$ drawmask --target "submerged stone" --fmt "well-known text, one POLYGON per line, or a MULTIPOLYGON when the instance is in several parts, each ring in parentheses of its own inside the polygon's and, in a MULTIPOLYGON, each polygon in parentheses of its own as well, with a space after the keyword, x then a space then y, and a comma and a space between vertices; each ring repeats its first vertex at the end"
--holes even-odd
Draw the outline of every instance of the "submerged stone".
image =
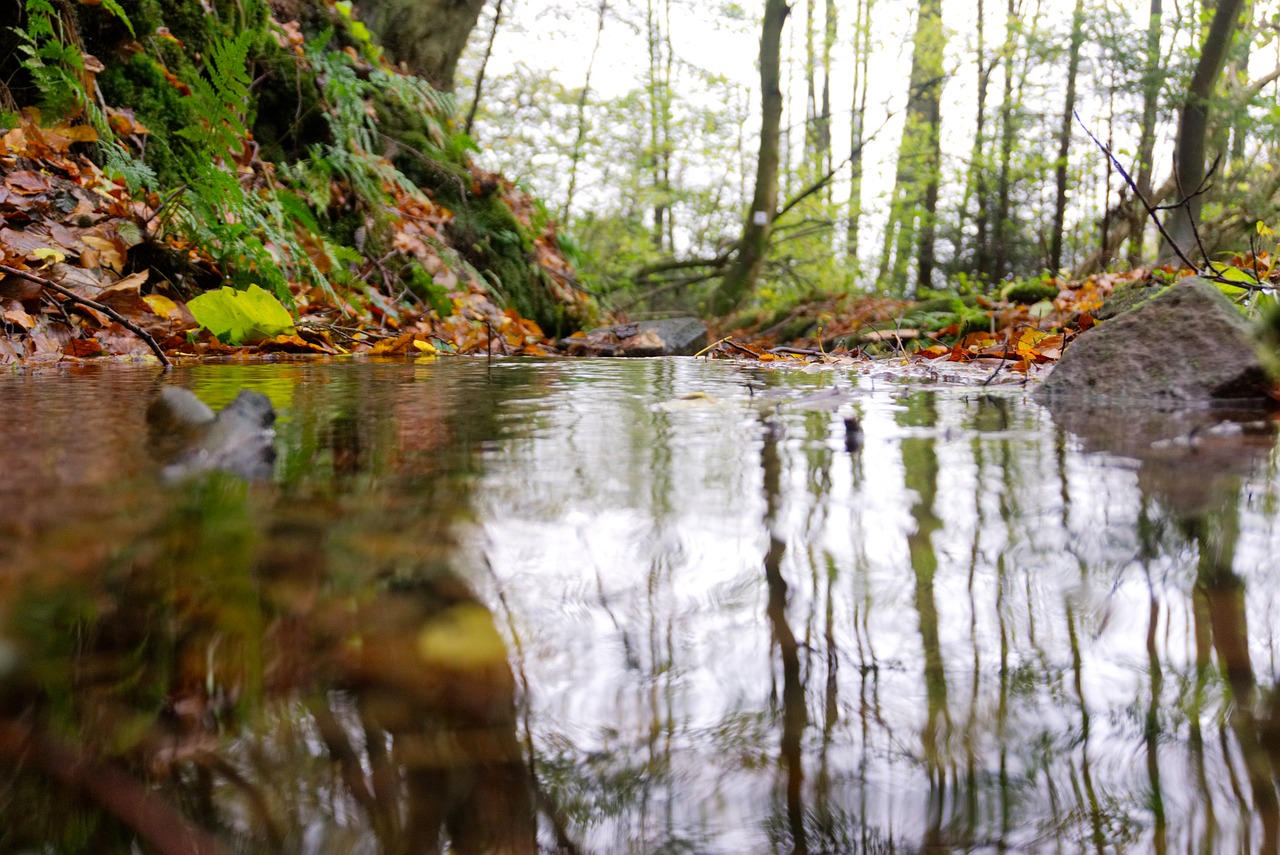
POLYGON ((1156 294, 1081 335, 1068 350, 1037 393, 1046 400, 1115 404, 1138 403, 1165 408, 1225 404, 1266 404, 1271 383, 1246 320, 1212 282, 1192 276, 1156 294))
POLYGON ((232 402, 216 414, 189 390, 170 386, 162 389, 148 408, 147 417, 154 451, 165 465, 163 476, 167 481, 176 481, 195 474, 217 470, 231 473, 249 480, 268 480, 272 475, 275 457, 273 425, 276 415, 269 399, 260 392, 242 390, 232 402))
POLYGON ((575 356, 621 356, 640 357, 694 355, 707 346, 707 330, 701 320, 691 317, 677 317, 608 326, 595 329, 583 336, 572 337, 561 340, 560 345, 568 354, 575 356))

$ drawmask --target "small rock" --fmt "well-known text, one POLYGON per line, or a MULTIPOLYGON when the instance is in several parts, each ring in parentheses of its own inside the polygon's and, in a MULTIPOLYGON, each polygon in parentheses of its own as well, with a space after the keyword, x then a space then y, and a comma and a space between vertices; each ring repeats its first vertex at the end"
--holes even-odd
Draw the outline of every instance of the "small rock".
POLYGON ((559 344, 570 356, 624 356, 637 357, 693 355, 707 346, 707 331, 701 320, 691 317, 672 318, 614 325, 598 328, 582 336, 562 339, 559 344))
POLYGON ((268 480, 272 475, 275 459, 273 422, 276 416, 270 400, 262 393, 244 390, 217 415, 189 390, 178 387, 164 387, 148 407, 147 416, 154 451, 165 465, 163 478, 171 483, 195 474, 216 470, 228 472, 250 480, 268 480))
POLYGON ((1218 404, 1266 403, 1271 383, 1245 319, 1213 283, 1197 277, 1185 279, 1081 335, 1068 350, 1036 394, 1049 401, 1076 401, 1111 404, 1142 404, 1159 407, 1204 406, 1218 404))

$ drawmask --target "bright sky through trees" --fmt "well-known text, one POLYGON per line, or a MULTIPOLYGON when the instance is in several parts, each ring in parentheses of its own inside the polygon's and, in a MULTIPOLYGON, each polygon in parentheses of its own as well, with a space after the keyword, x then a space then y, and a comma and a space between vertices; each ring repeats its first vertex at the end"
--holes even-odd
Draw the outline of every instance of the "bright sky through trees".
MULTIPOLYGON (((1086 125, 1112 146, 1123 163, 1135 164, 1142 96, 1132 82, 1137 73, 1129 66, 1141 62, 1149 0, 1091 0, 1075 108, 1086 125)), ((864 264, 878 253, 877 231, 882 230, 899 149, 911 62, 915 4, 891 0, 877 0, 873 7, 864 164, 865 239, 858 246, 864 264)), ((743 148, 749 158, 758 126, 759 99, 756 63, 762 2, 712 3, 669 0, 669 38, 677 64, 673 98, 723 100, 723 90, 709 89, 692 69, 728 79, 748 101, 743 148)), ((596 28, 595 5, 587 0, 507 0, 488 73, 506 75, 519 65, 548 74, 569 91, 582 86, 596 28)), ((1066 47, 1075 0, 1016 0, 1022 28, 1016 67, 1022 75, 1017 95, 1033 116, 1013 140, 1017 154, 1032 170, 1055 158, 1065 84, 1066 47)), ((939 208, 961 209, 968 165, 973 157, 978 80, 977 31, 979 0, 942 0, 946 41, 941 116, 942 180, 939 208)), ((593 99, 618 99, 645 87, 645 0, 612 1, 592 78, 593 99)), ((1102 212, 1118 204, 1123 182, 1113 173, 1108 177, 1105 158, 1076 126, 1070 150, 1066 232, 1076 234, 1064 264, 1080 263, 1102 212)), ((1163 52, 1170 76, 1162 93, 1153 170, 1156 185, 1169 176, 1177 99, 1199 38, 1185 12, 1166 1, 1163 52)), ((795 0, 783 38, 784 90, 783 146, 790 149, 793 165, 803 157, 806 118, 805 41, 806 2, 814 2, 821 17, 824 0, 795 0)), ((842 0, 831 69, 831 136, 835 162, 848 155, 853 76, 851 23, 853 0, 842 0)), ((1006 34, 1007 0, 984 0, 985 55, 993 67, 985 108, 990 117, 1001 108, 1003 66, 995 60, 1006 34)), ((1253 38, 1248 59, 1251 79, 1280 64, 1277 48, 1264 26, 1253 38)), ((526 168, 522 176, 554 205, 557 201, 556 171, 526 168)), ((1052 208, 1052 181, 1038 187, 1027 185, 1018 203, 1027 211, 1052 208)), ((606 180, 592 185, 588 162, 581 192, 584 204, 611 191, 606 180)), ((601 126, 597 135, 625 136, 634 132, 625 126, 601 126)), ((833 191, 833 201, 847 199, 849 184, 843 173, 833 191)), ((468 68, 474 68, 482 35, 478 27, 468 68)), ((1256 3, 1254 18, 1265 18, 1272 3, 1256 3)), ((521 173, 520 164, 509 158, 500 164, 505 171, 521 173)), ((795 173, 781 194, 798 191, 795 173)), ((470 96, 465 80, 458 93, 465 105, 470 96)), ((1262 94, 1274 99, 1275 84, 1262 94)), ((690 167, 695 172, 718 164, 690 167)), ((486 146, 482 122, 478 136, 486 146)))

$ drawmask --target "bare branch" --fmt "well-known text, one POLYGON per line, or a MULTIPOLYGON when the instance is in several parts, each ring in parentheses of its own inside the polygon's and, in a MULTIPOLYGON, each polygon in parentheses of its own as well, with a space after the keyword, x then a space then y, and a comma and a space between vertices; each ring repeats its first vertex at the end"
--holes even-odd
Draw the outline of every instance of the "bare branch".
POLYGON ((0 272, 24 280, 47 287, 73 302, 103 313, 135 334, 151 349, 165 368, 172 367, 170 361, 153 337, 139 326, 108 306, 78 295, 60 284, 23 270, 0 264, 0 272))

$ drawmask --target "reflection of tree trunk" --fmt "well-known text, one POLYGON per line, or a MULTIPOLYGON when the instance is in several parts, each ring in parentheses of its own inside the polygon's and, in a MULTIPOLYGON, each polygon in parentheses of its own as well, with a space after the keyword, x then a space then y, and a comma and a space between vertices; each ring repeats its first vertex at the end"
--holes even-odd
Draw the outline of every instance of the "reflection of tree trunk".
MULTIPOLYGON (((925 837, 925 847, 946 844, 943 831, 947 767, 945 744, 949 738, 950 722, 946 676, 938 625, 938 616, 933 587, 938 561, 931 536, 943 526, 934 509, 938 476, 938 464, 933 438, 905 438, 901 443, 905 488, 919 497, 910 510, 916 527, 908 537, 909 554, 915 579, 915 600, 924 661, 924 677, 927 706, 925 726, 921 735, 922 747, 930 782, 930 796, 925 837)), ((929 400, 912 424, 931 425, 937 420, 929 400)))
POLYGON ((781 429, 771 424, 765 426, 765 439, 762 455, 766 509, 765 522, 769 535, 769 547, 763 564, 768 592, 767 613, 774 640, 778 644, 783 676, 783 730, 781 742, 781 760, 786 769, 787 816, 795 855, 802 855, 808 852, 802 795, 803 775, 801 743, 807 717, 797 641, 786 617, 787 585, 780 570, 786 544, 774 534, 781 498, 781 460, 778 448, 781 429))
POLYGON ((1105 851, 1106 839, 1100 807, 1092 777, 1090 753, 1091 718, 1083 688, 1083 668, 1078 636, 1073 608, 1068 604, 1065 615, 1072 660, 1073 687, 1078 700, 1081 726, 1080 746, 1081 758, 1081 780, 1087 805, 1087 810, 1092 830, 1092 838, 1094 846, 1099 855, 1105 851))
POLYGON ((1163 855, 1167 850, 1167 823, 1164 805, 1159 762, 1160 710, 1163 686, 1163 677, 1157 643, 1157 630, 1159 614, 1159 602, 1153 588, 1149 594, 1148 631, 1146 641, 1150 682, 1149 697, 1144 726, 1144 736, 1152 812, 1155 820, 1153 847, 1158 855, 1163 855))
POLYGON ((1229 726, 1237 741, 1241 758, 1248 776, 1254 811, 1262 827, 1263 837, 1260 852, 1280 852, 1280 805, 1276 794, 1277 772, 1259 737, 1259 725, 1255 713, 1257 685, 1249 651, 1248 625, 1244 581, 1233 571, 1235 547, 1239 536, 1238 507, 1232 502, 1221 511, 1183 522, 1199 549, 1196 591, 1202 598, 1209 636, 1221 670, 1230 689, 1231 699, 1229 726))

